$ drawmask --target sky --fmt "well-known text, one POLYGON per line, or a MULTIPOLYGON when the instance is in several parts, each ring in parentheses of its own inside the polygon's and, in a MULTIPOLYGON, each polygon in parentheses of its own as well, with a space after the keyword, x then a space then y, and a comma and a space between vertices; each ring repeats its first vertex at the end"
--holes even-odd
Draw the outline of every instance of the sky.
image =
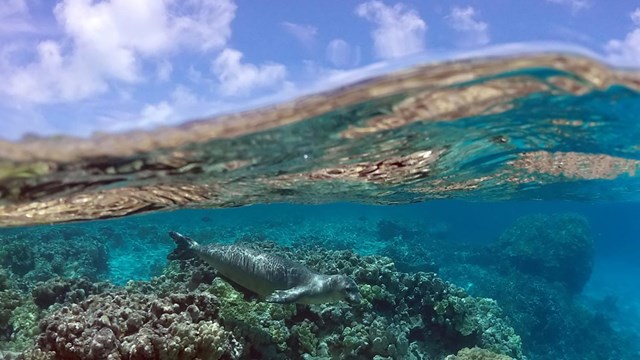
POLYGON ((95 132, 114 132, 176 124, 192 119, 257 107, 340 85, 412 64, 441 60, 459 54, 483 54, 499 49, 540 50, 576 46, 610 64, 627 67, 640 67, 640 3, 636 0, 470 0, 466 1, 322 0, 296 1, 234 0, 0 0, 0 139, 16 140, 24 136, 72 135, 85 137, 95 132))

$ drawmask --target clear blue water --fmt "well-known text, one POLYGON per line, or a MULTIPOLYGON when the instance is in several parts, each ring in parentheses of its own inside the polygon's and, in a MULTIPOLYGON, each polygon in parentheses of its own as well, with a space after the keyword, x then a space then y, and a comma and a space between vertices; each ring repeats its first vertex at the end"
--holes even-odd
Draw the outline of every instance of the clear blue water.
MULTIPOLYGON (((580 340, 600 336, 609 347, 604 354, 618 346, 635 346, 640 338, 640 279, 637 275, 640 271, 639 244, 640 224, 637 220, 640 205, 633 203, 617 203, 597 204, 569 202, 512 202, 482 203, 445 200, 427 203, 393 206, 374 206, 343 203, 324 205, 296 205, 282 204, 260 205, 231 209, 203 210, 185 210, 86 223, 0 230, 1 236, 27 231, 35 235, 59 231, 63 228, 80 231, 63 246, 74 247, 74 243, 92 236, 107 245, 108 267, 97 278, 124 285, 131 280, 146 281, 162 272, 168 263, 166 256, 175 247, 166 232, 178 231, 204 243, 232 243, 247 237, 273 242, 292 247, 293 251, 312 236, 320 240, 325 249, 349 249, 363 255, 388 254, 384 252, 389 240, 381 240, 379 224, 386 221, 418 233, 411 241, 412 251, 418 251, 422 243, 427 252, 435 246, 441 246, 435 260, 439 276, 464 288, 473 296, 496 298, 508 317, 517 317, 517 312, 527 309, 518 307, 518 302, 480 283, 473 276, 469 278, 455 270, 474 262, 464 260, 458 253, 475 249, 482 254, 482 246, 496 243, 504 231, 518 219, 533 214, 576 214, 583 217, 589 224, 594 243, 593 269, 583 290, 560 300, 562 304, 547 303, 540 306, 551 313, 558 310, 553 307, 582 309, 585 313, 567 315, 570 321, 576 321, 571 316, 601 316, 607 330, 593 327, 588 335, 571 333, 584 330, 580 324, 548 324, 545 331, 562 331, 549 340, 546 334, 534 332, 524 337, 523 348, 530 359, 584 359, 584 353, 572 354, 576 347, 588 348, 594 344, 592 340, 580 340), (459 263, 449 263, 448 258, 459 263)), ((541 296, 548 290, 523 289, 523 296, 541 296)), ((504 276, 496 273, 483 277, 481 281, 505 281, 491 276, 504 276)), ((418 265, 410 271, 433 271, 433 267, 418 265)), ((525 321, 516 324, 516 329, 522 332, 525 321)), ((557 250, 549 245, 549 257, 557 250)), ((398 268, 406 259, 396 259, 398 268)), ((490 263, 479 267, 491 268, 490 263)))

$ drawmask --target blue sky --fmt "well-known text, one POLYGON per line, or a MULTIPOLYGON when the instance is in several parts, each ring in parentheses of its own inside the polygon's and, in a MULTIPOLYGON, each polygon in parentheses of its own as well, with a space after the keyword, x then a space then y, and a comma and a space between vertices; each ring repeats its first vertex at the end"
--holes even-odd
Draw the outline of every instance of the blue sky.
POLYGON ((118 131, 174 124, 190 119, 263 105, 333 86, 409 64, 423 62, 461 53, 504 48, 506 44, 519 49, 545 49, 548 42, 578 45, 611 64, 640 68, 640 5, 637 1, 577 0, 361 1, 345 1, 171 0, 60 0, 0 0, 0 106, 0 138, 16 139, 27 133, 87 136, 96 131, 118 131))

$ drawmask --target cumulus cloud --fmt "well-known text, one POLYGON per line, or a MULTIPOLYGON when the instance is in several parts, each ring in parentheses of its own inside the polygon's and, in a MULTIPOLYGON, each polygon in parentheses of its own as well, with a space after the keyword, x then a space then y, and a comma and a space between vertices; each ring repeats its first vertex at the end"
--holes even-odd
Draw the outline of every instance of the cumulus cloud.
POLYGON ((631 19, 635 25, 640 27, 640 8, 636 8, 630 15, 631 19))
POLYGON ((246 95, 255 89, 266 88, 272 88, 283 84, 286 76, 286 69, 284 65, 275 63, 269 63, 258 66, 248 63, 241 62, 243 55, 241 51, 228 48, 223 50, 219 56, 213 61, 212 70, 220 82, 219 90, 222 95, 246 95))
POLYGON ((609 41, 606 45, 605 48, 609 60, 618 65, 627 66, 640 66, 640 7, 630 13, 630 17, 635 27, 632 31, 629 32, 623 40, 614 39, 609 41))
POLYGON ((469 47, 486 45, 490 40, 488 32, 488 23, 477 20, 477 14, 474 8, 470 6, 465 7, 454 7, 446 18, 448 23, 460 37, 459 42, 461 46, 469 47))
POLYGON ((590 0, 546 0, 547 2, 561 5, 568 6, 571 10, 574 13, 578 12, 582 10, 590 8, 592 4, 590 0))
POLYGON ((413 54, 420 52, 424 49, 424 37, 428 26, 415 10, 409 9, 400 3, 393 6, 388 6, 380 1, 374 0, 360 4, 356 9, 356 14, 361 17, 375 24, 375 28, 371 34, 374 41, 375 54, 381 59, 398 58, 413 54))
MULTIPOLYGON (((183 43, 200 49, 204 51, 219 49, 225 46, 231 35, 231 30, 230 25, 235 16, 237 7, 232 0, 201 0, 179 1, 166 0, 172 5, 181 7, 179 14, 174 8, 170 15, 170 24, 169 33, 176 37, 178 44, 183 43)), ((127 0, 118 0, 123 1, 127 2, 127 0)))
POLYGON ((225 45, 231 34, 230 23, 235 15, 235 5, 229 0, 194 0, 187 2, 177 12, 174 1, 144 0, 135 1, 115 0, 96 2, 89 0, 64 0, 55 6, 54 15, 64 33, 62 41, 43 40, 36 46, 35 61, 25 65, 6 65, 2 72, 6 85, 3 91, 13 98, 25 102, 46 103, 78 100, 107 91, 110 82, 136 83, 142 81, 141 63, 147 59, 163 55, 181 46, 185 46, 204 51, 220 48, 225 45))
POLYGON ((283 22, 282 25, 286 31, 292 35, 302 43, 305 47, 310 48, 312 47, 317 33, 317 28, 313 26, 309 25, 298 24, 289 22, 283 22))
POLYGON ((137 124, 143 127, 151 125, 161 124, 166 123, 169 118, 174 114, 174 110, 172 106, 166 101, 162 101, 156 104, 146 104, 141 113, 141 121, 137 124))
POLYGON ((342 39, 338 38, 339 39, 334 39, 327 45, 326 52, 326 59, 334 66, 341 68, 355 66, 360 62, 360 48, 351 46, 349 43, 342 39))

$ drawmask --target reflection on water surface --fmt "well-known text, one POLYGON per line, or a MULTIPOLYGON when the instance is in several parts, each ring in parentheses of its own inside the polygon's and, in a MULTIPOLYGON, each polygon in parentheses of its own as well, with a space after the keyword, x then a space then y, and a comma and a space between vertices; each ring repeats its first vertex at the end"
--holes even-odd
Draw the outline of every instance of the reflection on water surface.
POLYGON ((231 207, 255 203, 352 201, 382 204, 406 203, 445 198, 480 200, 526 199, 617 200, 637 199, 640 186, 636 173, 640 167, 640 126, 637 121, 640 110, 640 74, 614 70, 590 59, 563 55, 531 55, 527 56, 444 63, 417 67, 336 90, 259 110, 192 122, 178 127, 81 139, 58 138, 26 140, 18 143, 0 142, 0 226, 17 225, 115 217, 157 210, 185 207, 231 207))

